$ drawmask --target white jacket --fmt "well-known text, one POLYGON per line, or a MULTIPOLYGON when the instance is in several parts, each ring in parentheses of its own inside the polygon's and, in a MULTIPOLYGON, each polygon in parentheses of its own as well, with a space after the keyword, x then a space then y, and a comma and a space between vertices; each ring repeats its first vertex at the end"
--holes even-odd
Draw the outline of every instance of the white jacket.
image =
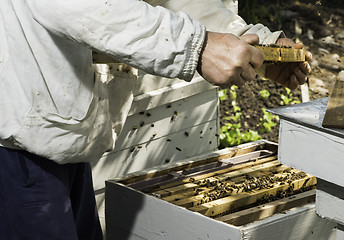
MULTIPOLYGON (((152 6, 138 0, 60 0, 56 1, 38 0, 2 0, 0 14, 0 145, 11 148, 23 149, 60 163, 88 161, 98 159, 105 151, 113 148, 115 139, 109 108, 108 93, 104 83, 95 80, 92 64, 91 50, 103 52, 123 62, 152 74, 183 79, 189 81, 195 72, 199 53, 202 46, 205 33, 204 26, 184 13, 175 14, 165 8, 152 6)), ((241 30, 232 30, 239 35, 251 30, 256 32, 263 27, 249 26, 229 11, 225 11, 229 17, 224 24, 241 30)), ((215 4, 215 11, 222 11, 223 6, 215 4)), ((272 36, 270 31, 264 29, 265 36, 272 36)), ((176 6, 170 6, 173 10, 180 7, 180 1, 176 6)), ((211 2, 205 0, 195 2, 211 2)), ((170 4, 173 0, 164 2, 170 4)))

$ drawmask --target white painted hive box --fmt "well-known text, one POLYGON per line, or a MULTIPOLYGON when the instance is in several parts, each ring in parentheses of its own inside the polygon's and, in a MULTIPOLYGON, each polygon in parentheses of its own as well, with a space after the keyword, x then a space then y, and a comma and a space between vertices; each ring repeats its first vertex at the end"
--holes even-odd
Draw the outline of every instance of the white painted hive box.
MULTIPOLYGON (((176 79, 163 79, 150 75, 139 75, 133 100, 126 120, 122 130, 116 141, 116 145, 113 151, 105 153, 100 160, 92 163, 93 180, 99 216, 104 228, 104 215, 105 181, 111 179, 123 176, 130 173, 157 166, 171 164, 210 151, 216 150, 218 145, 219 123, 218 106, 219 108, 218 89, 199 77, 194 78, 190 83, 176 79)), ((128 77, 125 81, 130 81, 128 77)))
MULTIPOLYGON (((164 200, 162 195, 143 193, 147 188, 147 184, 153 186, 161 181, 167 184, 173 184, 175 180, 179 181, 185 173, 189 178, 196 170, 208 174, 206 166, 214 166, 215 162, 219 160, 230 164, 244 172, 251 171, 255 167, 257 172, 261 165, 254 163, 273 150, 274 144, 264 141, 259 141, 232 148, 201 155, 184 161, 173 166, 156 168, 151 170, 134 173, 124 178, 107 181, 106 186, 106 232, 108 240, 114 239, 125 240, 141 239, 158 240, 162 239, 175 240, 184 239, 191 240, 195 239, 235 240, 252 239, 256 240, 289 239, 297 240, 314 239, 336 239, 336 234, 334 229, 336 225, 315 215, 314 198, 314 190, 310 190, 275 201, 215 218, 207 216, 203 213, 191 211, 186 208, 164 200), (257 160, 247 160, 246 155, 257 160), (242 164, 247 165, 252 167, 242 168, 242 164)), ((265 164, 275 164, 267 161, 265 164)), ((212 210, 217 211, 216 205, 212 210)), ((226 169, 220 167, 221 171, 226 169)))

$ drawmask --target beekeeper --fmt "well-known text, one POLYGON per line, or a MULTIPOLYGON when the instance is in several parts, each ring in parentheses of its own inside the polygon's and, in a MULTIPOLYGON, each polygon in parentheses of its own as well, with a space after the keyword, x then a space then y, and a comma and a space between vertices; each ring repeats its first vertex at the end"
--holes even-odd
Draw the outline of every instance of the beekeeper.
MULTIPOLYGON (((292 44, 290 39, 281 38, 281 32, 272 33, 262 25, 247 25, 242 19, 225 8, 220 0, 164 1, 160 4, 176 12, 181 10, 190 14, 173 12, 163 7, 154 7, 139 0, 1 0, 0 13, 0 239, 103 239, 96 210, 89 162, 100 157, 104 152, 113 148, 116 134, 113 129, 108 98, 114 93, 107 90, 106 84, 96 79, 92 61, 92 50, 106 54, 119 61, 151 74, 190 81, 197 70, 211 84, 227 87, 233 84, 240 85, 255 78, 257 71, 275 81, 293 89, 304 83, 310 68, 308 63, 277 65, 264 68, 262 54, 249 44, 274 42, 292 44), (215 23, 219 32, 210 31, 215 23), (201 22, 208 22, 207 30, 201 22)), ((120 110, 117 114, 125 118, 120 110)), ((298 43, 297 48, 303 47, 298 43)))

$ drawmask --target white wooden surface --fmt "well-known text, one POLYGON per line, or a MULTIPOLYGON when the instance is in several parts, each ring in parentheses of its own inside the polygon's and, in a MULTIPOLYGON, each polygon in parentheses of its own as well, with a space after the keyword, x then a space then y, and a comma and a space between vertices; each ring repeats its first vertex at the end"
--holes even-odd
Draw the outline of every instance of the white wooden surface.
POLYGON ((137 176, 144 176, 148 173, 153 173, 179 166, 188 164, 217 156, 218 157, 233 151, 240 155, 252 151, 252 147, 260 145, 265 141, 258 141, 255 143, 244 144, 237 147, 208 153, 193 157, 182 162, 175 163, 170 166, 162 166, 144 170, 126 175, 126 176, 115 181, 107 181, 106 191, 107 239, 129 240, 146 239, 152 240, 159 239, 173 240, 178 239, 198 240, 202 239, 231 240, 306 240, 310 239, 321 240, 335 240, 336 236, 335 223, 319 217, 315 212, 315 204, 310 204, 291 209, 287 211, 259 221, 240 226, 235 226, 218 221, 190 211, 186 209, 137 191, 117 182, 123 179, 130 179, 137 176))
POLYGON ((104 154, 100 160, 93 165, 94 187, 96 191, 105 187, 105 180, 119 177, 132 172, 137 171, 155 166, 174 162, 207 152, 215 150, 218 145, 218 98, 216 87, 205 92, 184 98, 166 105, 166 104, 149 110, 149 117, 145 114, 138 113, 130 115, 118 140, 114 151, 104 154))
POLYGON ((129 116, 119 137, 116 142, 116 148, 113 152, 136 145, 148 142, 178 131, 184 130, 217 119, 218 109, 217 89, 213 88, 209 89, 201 89, 204 91, 198 94, 196 89, 189 96, 185 94, 189 86, 188 86, 177 91, 171 91, 171 97, 168 97, 166 92, 163 92, 155 98, 151 96, 137 102, 135 101, 129 116), (146 107, 142 107, 144 101, 149 101, 146 107), (183 92, 184 96, 177 96, 183 92), (156 104, 152 105, 155 99, 156 104))
POLYGON ((94 162, 92 166, 93 180, 98 210, 103 228, 105 224, 104 195, 105 181, 111 179, 123 176, 127 174, 156 166, 169 164, 194 156, 207 152, 216 150, 218 143, 219 126, 218 105, 218 88, 213 87, 207 82, 199 78, 193 80, 192 83, 183 82, 179 82, 170 86, 155 90, 135 97, 126 122, 121 133, 116 142, 116 146, 114 150, 104 154, 98 162, 94 162))
MULTIPOLYGON (((319 182, 316 194, 316 210, 317 214, 324 218, 331 220, 335 223, 344 224, 344 176, 343 172, 344 166, 344 139, 327 133, 284 120, 281 120, 280 126, 279 143, 279 161, 282 163, 316 176, 319 182)), ((340 230, 338 234, 342 234, 340 230)))
POLYGON ((278 214, 273 216, 242 227, 243 229, 243 239, 248 240, 319 240, 336 240, 336 223, 320 218, 315 212, 315 204, 309 204, 304 206, 292 209, 284 213, 278 214))
POLYGON ((190 240, 207 239, 225 240, 232 239, 239 239, 241 231, 237 228, 228 228, 227 224, 222 223, 206 217, 200 214, 196 214, 151 196, 146 195, 131 189, 129 189, 122 185, 115 185, 110 183, 107 185, 106 198, 107 232, 107 240, 121 240, 134 239, 130 236, 133 234, 149 240, 169 240, 186 239, 190 240), (123 230, 121 237, 117 232, 117 229, 123 230))
POLYGON ((316 205, 317 213, 321 216, 336 222, 342 226, 344 226, 344 187, 336 185, 330 182, 325 181, 319 178, 317 180, 316 205))
POLYGON ((313 203, 302 207, 292 209, 286 212, 249 224, 242 226, 233 226, 204 216, 198 213, 193 212, 129 188, 121 184, 116 184, 108 181, 106 191, 107 239, 126 240, 142 239, 157 240, 174 240, 178 239, 197 240, 205 239, 228 240, 310 240, 335 240, 336 236, 335 223, 321 218, 315 214, 315 207, 313 203))
POLYGON ((344 200, 337 197, 333 195, 321 190, 317 190, 316 193, 316 211, 318 215, 324 218, 326 218, 337 223, 344 225, 344 200))
POLYGON ((343 172, 344 166, 344 139, 339 137, 297 124, 282 119, 280 123, 279 144, 279 161, 284 164, 300 170, 332 183, 342 186, 344 186, 344 176, 343 172))

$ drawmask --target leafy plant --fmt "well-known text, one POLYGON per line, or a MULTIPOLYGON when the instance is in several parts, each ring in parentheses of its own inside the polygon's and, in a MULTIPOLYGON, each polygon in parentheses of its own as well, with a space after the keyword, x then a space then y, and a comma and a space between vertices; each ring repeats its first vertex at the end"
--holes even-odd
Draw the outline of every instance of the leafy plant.
POLYGON ((248 131, 242 132, 241 129, 241 124, 239 123, 226 123, 225 125, 221 127, 220 140, 220 148, 222 148, 240 145, 240 144, 259 140, 261 138, 258 133, 258 132, 250 130, 248 131))
POLYGON ((221 89, 219 92, 219 97, 220 101, 223 101, 228 99, 227 90, 228 89, 221 89))
POLYGON ((259 92, 261 97, 264 98, 268 98, 270 96, 270 92, 269 91, 264 89, 265 90, 262 90, 259 92))
POLYGON ((280 95, 281 99, 280 105, 290 105, 300 103, 300 100, 296 97, 294 97, 289 88, 285 88, 286 90, 286 95, 282 94, 280 95))
POLYGON ((231 122, 237 123, 241 120, 242 116, 242 113, 240 112, 235 112, 235 114, 231 116, 225 117, 222 119, 226 120, 233 121, 231 122))
POLYGON ((229 147, 239 145, 243 143, 255 141, 261 139, 257 131, 247 130, 249 131, 242 131, 242 127, 240 123, 242 117, 241 108, 236 104, 237 95, 236 91, 237 87, 233 85, 227 93, 226 91, 226 95, 230 94, 231 104, 233 108, 234 115, 225 117, 222 119, 228 122, 221 127, 220 134, 220 148, 229 147))
POLYGON ((266 111, 266 109, 262 109, 263 113, 263 117, 261 118, 260 119, 260 124, 259 122, 260 128, 260 133, 266 133, 271 131, 273 127, 274 127, 278 124, 279 118, 277 115, 273 115, 272 113, 266 111))
POLYGON ((234 101, 237 99, 237 95, 236 91, 238 87, 236 85, 232 85, 230 89, 230 93, 229 91, 230 95, 231 98, 233 102, 234 101))

